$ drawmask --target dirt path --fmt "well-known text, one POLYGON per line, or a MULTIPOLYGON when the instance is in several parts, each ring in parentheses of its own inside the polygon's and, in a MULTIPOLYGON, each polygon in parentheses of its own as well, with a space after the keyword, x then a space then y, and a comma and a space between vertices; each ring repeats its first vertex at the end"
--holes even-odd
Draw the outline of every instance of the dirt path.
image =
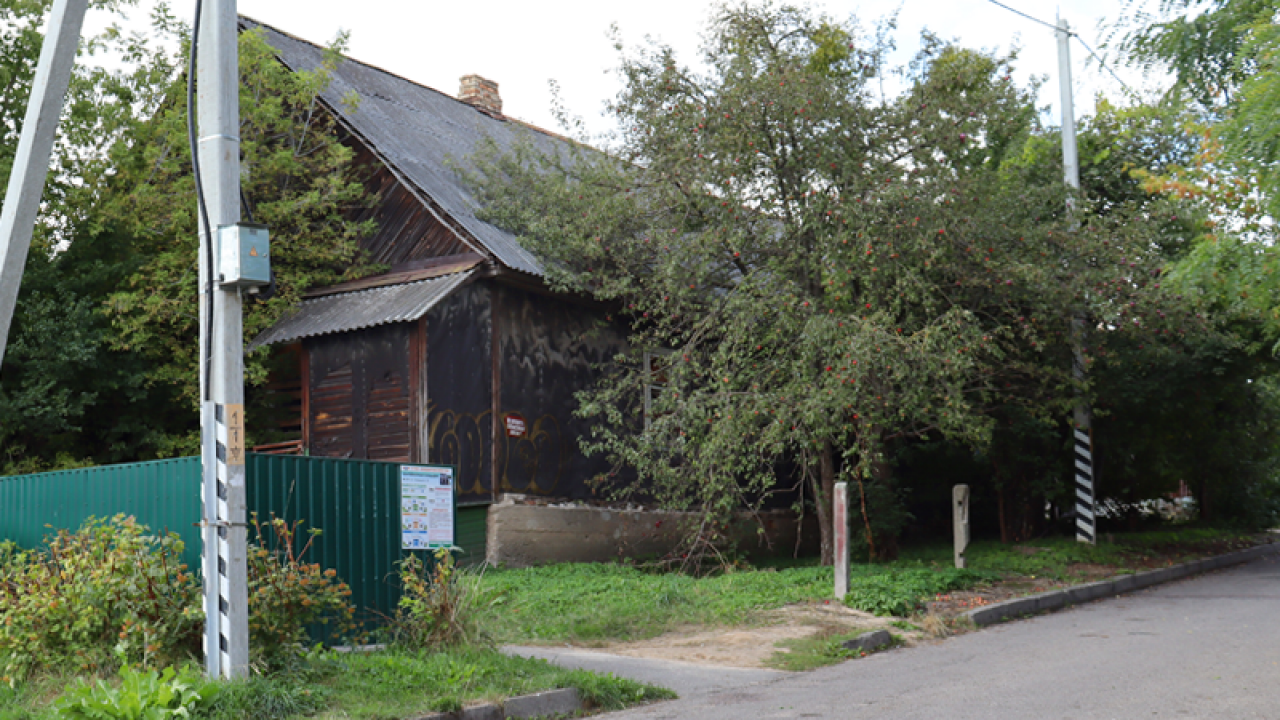
POLYGON ((789 606, 769 613, 757 626, 722 628, 685 627, 646 640, 609 644, 596 649, 624 656, 681 661, 724 667, 753 668, 766 668, 768 660, 776 653, 787 651, 777 645, 783 641, 819 635, 826 636, 887 628, 910 645, 919 642, 926 634, 920 630, 905 630, 891 624, 899 618, 877 616, 832 603, 789 606))

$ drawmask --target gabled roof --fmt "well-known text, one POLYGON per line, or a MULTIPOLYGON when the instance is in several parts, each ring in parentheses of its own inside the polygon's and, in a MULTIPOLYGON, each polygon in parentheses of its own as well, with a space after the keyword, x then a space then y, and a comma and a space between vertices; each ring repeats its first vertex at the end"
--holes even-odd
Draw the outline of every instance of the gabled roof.
MULTIPOLYGON (((452 166, 470 168, 470 158, 483 138, 490 137, 502 147, 508 147, 518 138, 526 138, 539 149, 556 153, 571 144, 568 140, 501 116, 489 114, 448 95, 346 57, 333 73, 331 83, 321 96, 340 122, 369 146, 385 162, 445 211, 455 225, 504 267, 541 277, 543 265, 510 234, 475 217, 477 202, 452 166), (354 107, 345 99, 356 97, 354 107)), ((318 46, 246 18, 240 18, 243 28, 259 28, 285 65, 295 71, 310 71, 321 65, 325 51, 318 46)))

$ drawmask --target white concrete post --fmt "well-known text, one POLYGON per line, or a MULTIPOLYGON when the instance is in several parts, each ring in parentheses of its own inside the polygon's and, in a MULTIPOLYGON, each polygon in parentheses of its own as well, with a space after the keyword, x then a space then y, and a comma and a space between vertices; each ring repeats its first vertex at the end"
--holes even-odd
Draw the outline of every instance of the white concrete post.
POLYGON ((238 78, 238 26, 235 0, 203 0, 197 58, 198 103, 198 154, 209 227, 201 220, 200 280, 201 284, 201 351, 202 381, 207 372, 209 391, 202 404, 202 454, 204 473, 204 559, 206 627, 206 670, 213 677, 244 677, 249 671, 246 524, 242 306, 238 288, 217 286, 209 294, 210 275, 217 270, 208 265, 207 244, 216 242, 216 228, 239 223, 240 193, 238 78))
POLYGON ((0 364, 4 358, 9 332, 41 197, 49 171, 50 159, 58 122, 71 76, 88 0, 55 0, 48 23, 5 196, 0 222, 0 364))
POLYGON ((964 569, 967 565, 965 554, 970 538, 969 510, 970 506, 970 490, 968 484, 958 484, 953 487, 953 521, 954 543, 954 561, 956 569, 964 569))
POLYGON ((842 601, 849 589, 850 556, 849 545, 848 483, 839 482, 834 485, 833 510, 833 516, 834 546, 833 551, 835 576, 834 589, 835 598, 842 601))

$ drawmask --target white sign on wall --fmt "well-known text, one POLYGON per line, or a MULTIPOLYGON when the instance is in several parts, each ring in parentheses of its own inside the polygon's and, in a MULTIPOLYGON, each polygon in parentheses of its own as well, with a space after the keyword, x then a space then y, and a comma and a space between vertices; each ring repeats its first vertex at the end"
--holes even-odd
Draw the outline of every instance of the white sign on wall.
POLYGON ((402 549, 417 550, 453 547, 455 542, 456 505, 455 500, 456 479, 454 469, 450 466, 414 465, 402 465, 400 469, 401 502, 402 512, 402 549))

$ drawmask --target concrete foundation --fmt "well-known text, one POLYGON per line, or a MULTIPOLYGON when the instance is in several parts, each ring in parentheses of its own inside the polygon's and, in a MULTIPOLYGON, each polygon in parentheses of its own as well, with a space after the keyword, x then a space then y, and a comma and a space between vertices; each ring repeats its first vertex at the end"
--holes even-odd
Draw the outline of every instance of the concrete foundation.
MULTIPOLYGON (((651 559, 670 554, 701 520, 698 514, 566 504, 548 504, 543 500, 516 495, 504 495, 488 511, 487 558, 488 564, 519 567, 556 562, 600 562, 622 559, 651 559)), ((803 531, 802 552, 812 552, 817 546, 817 520, 809 517, 801 529, 794 513, 787 511, 771 511, 754 515, 742 514, 726 530, 734 547, 750 558, 792 554, 795 550, 798 530, 803 531)))

